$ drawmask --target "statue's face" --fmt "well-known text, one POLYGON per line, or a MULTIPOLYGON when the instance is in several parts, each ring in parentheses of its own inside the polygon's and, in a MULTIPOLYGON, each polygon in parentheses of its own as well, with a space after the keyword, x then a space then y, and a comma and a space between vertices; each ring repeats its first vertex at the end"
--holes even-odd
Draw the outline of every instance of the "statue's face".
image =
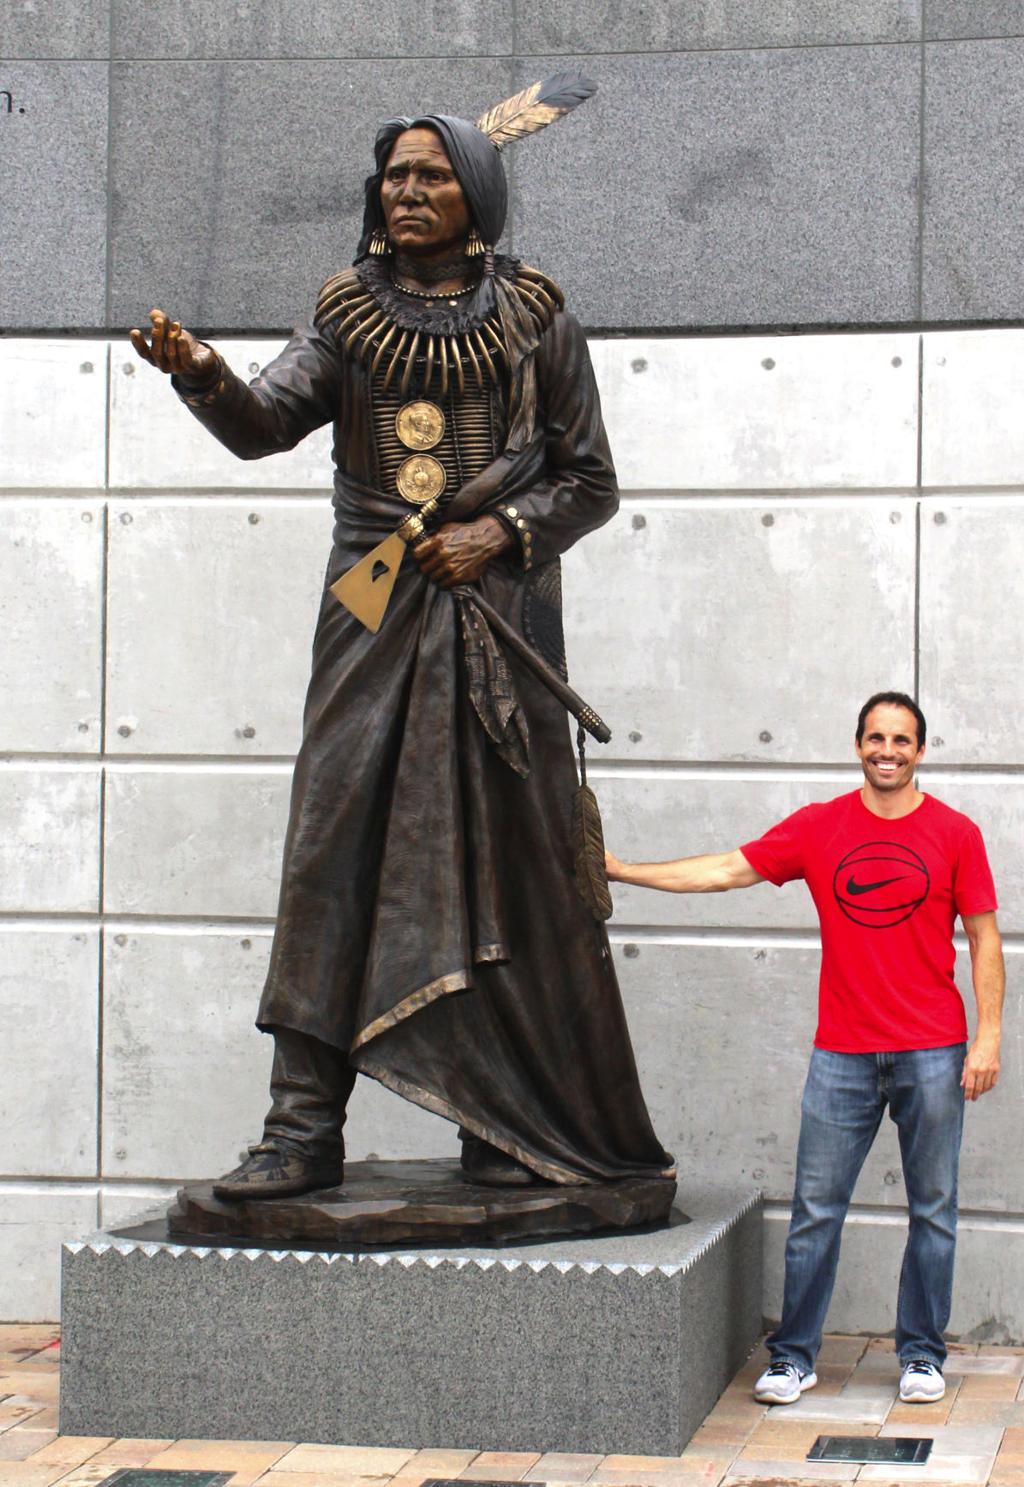
POLYGON ((385 167, 381 187, 381 201, 388 235, 394 248, 411 254, 434 255, 463 247, 471 230, 471 218, 464 194, 439 136, 429 129, 415 128, 403 132, 396 141, 385 167))

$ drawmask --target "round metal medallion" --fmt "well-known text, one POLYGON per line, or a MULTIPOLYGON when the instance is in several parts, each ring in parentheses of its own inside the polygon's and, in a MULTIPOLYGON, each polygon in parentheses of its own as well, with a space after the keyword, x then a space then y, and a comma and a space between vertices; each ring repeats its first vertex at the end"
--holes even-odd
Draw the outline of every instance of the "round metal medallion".
POLYGON ((397 436, 405 447, 419 451, 429 450, 438 444, 445 432, 445 419, 442 410, 433 403, 421 400, 408 403, 397 412, 395 425, 397 436))
POLYGON ((446 482, 446 474, 442 465, 430 455, 414 455, 404 461, 397 471, 396 482, 399 494, 406 500, 418 506, 443 493, 446 482))

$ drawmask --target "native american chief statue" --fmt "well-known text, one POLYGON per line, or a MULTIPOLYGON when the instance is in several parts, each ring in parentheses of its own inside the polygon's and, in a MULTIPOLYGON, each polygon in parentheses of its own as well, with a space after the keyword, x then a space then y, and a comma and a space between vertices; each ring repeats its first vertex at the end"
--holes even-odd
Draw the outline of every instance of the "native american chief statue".
POLYGON ((343 1180, 342 1122, 358 1071, 459 1125, 465 1172, 488 1185, 587 1184, 672 1173, 672 1160, 655 1137, 641 1091, 604 927, 579 891, 569 833, 577 775, 565 706, 521 655, 539 655, 549 674, 564 677, 559 555, 616 512, 617 488, 585 339, 554 281, 493 249, 503 231, 508 193, 500 148, 568 112, 595 90, 584 78, 561 74, 496 107, 476 124, 448 115, 393 119, 378 131, 356 262, 323 285, 312 322, 247 386, 214 351, 161 311, 153 311, 151 337, 132 331, 136 351, 166 373, 196 418, 233 453, 248 460, 288 449, 326 422, 334 423, 334 532, 294 778, 275 940, 256 1023, 274 1038, 271 1112, 246 1161, 213 1185, 218 1199, 273 1198, 336 1185, 343 1180))

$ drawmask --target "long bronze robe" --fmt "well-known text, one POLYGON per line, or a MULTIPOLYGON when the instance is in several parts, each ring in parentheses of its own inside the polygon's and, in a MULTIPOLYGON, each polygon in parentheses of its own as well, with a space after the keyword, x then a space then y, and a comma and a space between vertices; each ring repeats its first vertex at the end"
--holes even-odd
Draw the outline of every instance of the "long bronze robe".
MULTIPOLYGON (((240 458, 255 458, 292 447, 309 432, 333 419, 336 518, 293 786, 277 926, 257 1025, 294 1028, 346 1051, 351 1064, 417 1104, 452 1119, 555 1183, 588 1182, 671 1170, 645 1107, 605 931, 582 903, 574 879, 568 827, 577 771, 566 713, 536 677, 510 656, 508 666, 528 733, 529 774, 524 779, 495 750, 474 707, 464 662, 463 603, 425 578, 407 554, 380 632, 371 635, 326 589, 410 513, 409 504, 378 488, 368 369, 312 323, 248 387, 227 371, 213 397, 187 399, 200 421, 240 458)), ((572 315, 557 313, 536 350, 537 416, 532 440, 517 454, 504 454, 454 497, 443 518, 512 509, 525 549, 488 566, 478 589, 512 624, 522 630, 524 589, 579 538, 608 520, 617 509, 617 489, 585 337, 572 315)))

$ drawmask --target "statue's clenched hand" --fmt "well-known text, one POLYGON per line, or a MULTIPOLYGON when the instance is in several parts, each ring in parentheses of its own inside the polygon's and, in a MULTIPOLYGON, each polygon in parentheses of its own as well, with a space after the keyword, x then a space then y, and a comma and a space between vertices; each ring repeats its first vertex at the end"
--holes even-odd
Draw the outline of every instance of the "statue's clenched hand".
POLYGON ((151 333, 149 343, 142 331, 136 328, 131 329, 130 338, 136 352, 145 360, 163 372, 176 375, 198 383, 212 377, 218 363, 218 357, 212 349, 199 341, 178 322, 158 308, 150 311, 151 333))
POLYGON ((515 540, 497 517, 488 515, 470 523, 448 523, 412 547, 413 556, 425 575, 445 589, 463 583, 471 583, 480 577, 491 560, 514 545, 515 540))

